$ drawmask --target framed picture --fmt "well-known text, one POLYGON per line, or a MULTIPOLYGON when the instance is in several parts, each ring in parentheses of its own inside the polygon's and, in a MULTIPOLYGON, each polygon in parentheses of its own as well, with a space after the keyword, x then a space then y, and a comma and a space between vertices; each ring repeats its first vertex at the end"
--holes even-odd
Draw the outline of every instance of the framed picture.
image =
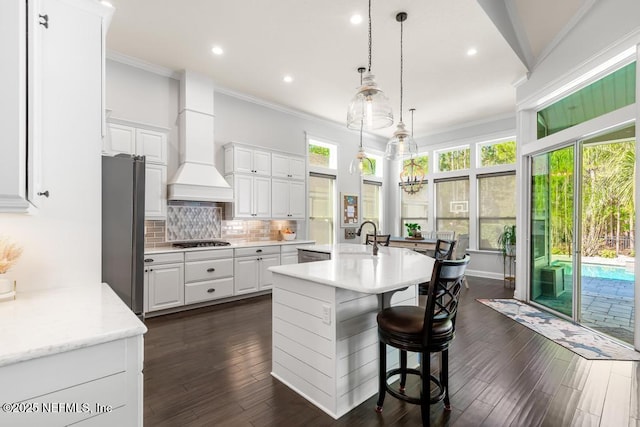
POLYGON ((359 213, 359 208, 358 195, 349 194, 341 193, 341 227, 351 227, 359 225, 360 220, 359 213))

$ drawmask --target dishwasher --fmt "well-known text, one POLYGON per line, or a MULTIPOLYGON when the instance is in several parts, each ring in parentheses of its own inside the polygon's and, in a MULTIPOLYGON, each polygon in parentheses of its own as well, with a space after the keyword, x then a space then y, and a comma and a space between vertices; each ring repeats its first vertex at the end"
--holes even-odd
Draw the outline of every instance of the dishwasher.
POLYGON ((324 252, 318 252, 300 248, 298 250, 298 263, 303 263, 319 261, 326 260, 331 260, 331 254, 324 252))

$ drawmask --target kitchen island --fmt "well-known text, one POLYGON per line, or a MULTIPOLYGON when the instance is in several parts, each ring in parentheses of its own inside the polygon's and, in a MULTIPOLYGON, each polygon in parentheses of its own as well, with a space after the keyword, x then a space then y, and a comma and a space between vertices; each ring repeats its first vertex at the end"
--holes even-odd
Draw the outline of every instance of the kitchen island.
POLYGON ((82 425, 115 425, 142 426, 143 394, 142 374, 143 352, 143 335, 148 329, 106 284, 95 284, 47 289, 18 293, 15 300, 0 303, 0 382, 0 401, 5 405, 0 413, 0 426, 68 425, 78 423, 82 425))
MULTIPOLYGON (((373 257, 371 245, 338 244, 309 246, 304 249, 329 254, 329 260, 282 266, 272 267, 273 278, 272 375, 327 413, 337 419, 373 395, 378 392, 378 343, 376 317, 381 308, 391 305, 414 305, 418 304, 417 284, 430 279, 435 260, 409 249, 386 247, 380 247, 378 255, 373 257)), ((397 352, 390 351, 388 358, 389 367, 397 363, 397 352)), ((417 364, 415 357, 408 363, 417 364)))

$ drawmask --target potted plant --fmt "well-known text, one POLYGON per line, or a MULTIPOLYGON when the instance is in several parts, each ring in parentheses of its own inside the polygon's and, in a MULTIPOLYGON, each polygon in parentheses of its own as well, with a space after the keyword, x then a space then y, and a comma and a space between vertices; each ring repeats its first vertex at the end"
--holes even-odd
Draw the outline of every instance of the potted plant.
POLYGON ((417 238, 421 237, 421 227, 419 224, 415 223, 406 223, 405 226, 406 227, 408 236, 417 238))
POLYGON ((497 240, 498 245, 503 257, 507 256, 511 256, 515 255, 516 243, 516 225, 505 225, 502 232, 499 236, 497 240))

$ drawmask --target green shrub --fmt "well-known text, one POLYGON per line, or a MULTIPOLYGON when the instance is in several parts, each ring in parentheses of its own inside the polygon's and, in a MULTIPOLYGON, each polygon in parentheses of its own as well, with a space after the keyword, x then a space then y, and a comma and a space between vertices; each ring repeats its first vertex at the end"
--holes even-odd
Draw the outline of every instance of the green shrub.
POLYGON ((615 250, 608 249, 604 249, 599 252, 599 256, 603 257, 604 258, 615 258, 616 256, 617 255, 615 250))

